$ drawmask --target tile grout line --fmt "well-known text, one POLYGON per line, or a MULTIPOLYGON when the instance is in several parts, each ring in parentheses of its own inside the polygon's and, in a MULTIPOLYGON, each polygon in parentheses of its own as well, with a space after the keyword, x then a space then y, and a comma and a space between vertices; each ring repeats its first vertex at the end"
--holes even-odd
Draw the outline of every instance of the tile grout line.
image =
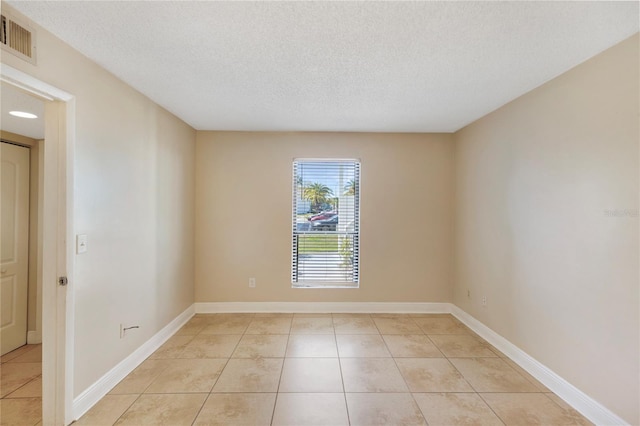
POLYGON ((37 396, 31 397, 14 398, 10 398, 11 395, 31 383, 38 379, 42 379, 42 374, 39 375, 29 380, 21 385, 20 386, 1 398, 0 399, 0 400, 9 399, 15 399, 36 398, 42 398, 42 396, 38 397, 37 396))
MULTIPOLYGON (((131 404, 127 406, 127 407, 122 413, 115 421, 112 425, 112 426, 118 423, 118 422, 129 410, 140 398, 143 394, 141 393, 137 395, 137 396, 132 402, 131 404)), ((100 401, 101 401, 105 398, 103 397, 100 401)), ((104 396, 107 397, 105 396, 110 395, 108 394, 104 396)), ((80 420, 79 418, 78 421, 80 420)))
MULTIPOLYGON (((459 373, 462 378, 470 387, 474 391, 473 393, 478 396, 498 419, 504 424, 506 424, 502 419, 484 399, 482 396, 472 384, 464 375, 455 365, 450 359, 450 358, 446 353, 437 346, 434 341, 434 343, 445 357, 451 366, 459 373)), ((474 359, 477 357, 468 357, 474 359)), ((457 358, 466 358, 464 357, 457 357, 457 358)), ((496 354, 496 357, 500 358, 496 354)), ((493 356, 489 358, 494 358, 493 356)), ((456 358, 456 357, 451 357, 452 358, 456 358)), ((484 339, 481 340, 484 341, 484 339)), ((471 336, 474 337, 476 336, 471 336)))
POLYGON ((504 425, 506 425, 506 421, 501 418, 498 414, 485 399, 480 392, 476 392, 476 396, 477 394, 480 398, 491 411, 504 425))
POLYGON ((273 406, 270 424, 272 426, 274 421, 275 416, 275 412, 279 397, 280 391, 280 387, 286 359, 286 355, 291 334, 291 330, 293 325, 293 315, 292 315, 289 328, 289 332, 287 335, 287 341, 285 347, 285 352, 282 359, 282 364, 277 388, 276 389, 276 395, 273 406))
MULTIPOLYGON (((192 426, 193 426, 197 420, 205 405, 212 393, 214 388, 227 365, 232 358, 231 358, 233 354, 237 348, 245 334, 246 330, 249 326, 250 322, 247 326, 236 343, 233 349, 230 353, 224 365, 220 371, 212 385, 210 390, 204 400, 200 408, 196 414, 192 423, 191 422, 192 426)), ((203 327, 201 331, 196 334, 192 340, 193 341, 197 336, 201 334, 206 327, 203 327)), ((186 345, 183 351, 186 350, 186 345)))
POLYGON ((347 415, 347 419, 349 426, 351 425, 351 417, 349 411, 349 407, 346 395, 346 387, 344 381, 344 377, 341 362, 342 358, 340 355, 337 339, 337 335, 335 331, 335 326, 333 312, 331 317, 332 321, 332 325, 334 330, 334 340, 336 347, 336 351, 339 367, 343 392, 342 391, 346 411, 347 415))
MULTIPOLYGON (((397 363, 396 358, 391 351, 381 332, 381 336, 384 344, 392 358, 398 372, 402 378, 412 399, 414 403, 421 415, 426 425, 428 425, 428 422, 415 398, 415 397, 411 389, 397 363)), ((409 317, 412 321, 420 330, 424 332, 413 319, 414 318, 409 317)), ((377 323, 376 326, 377 328, 377 323)))

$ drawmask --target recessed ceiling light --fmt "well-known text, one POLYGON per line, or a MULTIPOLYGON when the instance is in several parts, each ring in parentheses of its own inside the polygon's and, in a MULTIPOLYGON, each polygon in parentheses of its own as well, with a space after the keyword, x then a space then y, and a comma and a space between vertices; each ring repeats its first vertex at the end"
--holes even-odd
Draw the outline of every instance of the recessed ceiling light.
POLYGON ((38 118, 37 115, 31 113, 20 111, 10 111, 9 114, 17 117, 24 118, 33 119, 38 118))

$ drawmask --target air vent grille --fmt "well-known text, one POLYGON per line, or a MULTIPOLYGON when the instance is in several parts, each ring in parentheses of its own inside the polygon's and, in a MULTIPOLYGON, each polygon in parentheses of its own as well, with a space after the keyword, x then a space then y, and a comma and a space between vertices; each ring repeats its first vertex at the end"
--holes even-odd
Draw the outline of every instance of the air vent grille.
POLYGON ((0 43, 4 49, 32 63, 35 63, 35 43, 33 31, 32 31, 27 27, 18 23, 9 16, 2 15, 1 18, 0 43))

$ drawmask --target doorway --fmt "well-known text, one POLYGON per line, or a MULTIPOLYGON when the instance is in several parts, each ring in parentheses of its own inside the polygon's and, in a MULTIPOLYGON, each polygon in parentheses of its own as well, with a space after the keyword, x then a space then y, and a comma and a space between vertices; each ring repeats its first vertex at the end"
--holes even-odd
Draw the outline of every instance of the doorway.
POLYGON ((39 193, 42 164, 39 160, 44 136, 44 102, 2 82, 1 88, 2 94, 1 108, 2 116, 0 155, 0 181, 1 187, 0 216, 1 234, 0 257, 1 261, 0 302, 1 307, 0 342, 2 369, 0 381, 0 394, 3 416, 10 421, 13 413, 20 414, 20 423, 35 424, 42 419, 42 336, 41 259, 38 255, 39 239, 39 193))
POLYGON ((0 68, 0 78, 2 82, 40 99, 44 104, 44 141, 39 156, 42 162, 42 170, 39 207, 41 227, 38 231, 39 236, 38 251, 41 255, 40 262, 41 290, 40 295, 42 308, 40 317, 42 344, 42 403, 41 408, 43 424, 68 425, 73 419, 73 327, 73 247, 66 242, 73 241, 73 221, 72 216, 73 194, 73 160, 75 101, 70 94, 3 63, 0 68))
POLYGON ((1 313, 0 330, 0 355, 4 356, 27 343, 27 320, 29 265, 29 213, 30 183, 30 148, 12 144, 2 139, 0 150, 0 187, 0 220, 1 224, 0 233, 1 238, 0 251, 0 309, 1 313))

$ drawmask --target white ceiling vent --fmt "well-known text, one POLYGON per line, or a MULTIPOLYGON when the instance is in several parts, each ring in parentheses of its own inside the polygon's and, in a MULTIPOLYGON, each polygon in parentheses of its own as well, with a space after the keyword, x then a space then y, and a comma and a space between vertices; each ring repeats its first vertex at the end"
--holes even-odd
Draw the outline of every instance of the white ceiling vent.
POLYGON ((36 53, 35 33, 26 25, 17 22, 9 15, 1 14, 0 42, 3 49, 33 64, 36 64, 36 53))

